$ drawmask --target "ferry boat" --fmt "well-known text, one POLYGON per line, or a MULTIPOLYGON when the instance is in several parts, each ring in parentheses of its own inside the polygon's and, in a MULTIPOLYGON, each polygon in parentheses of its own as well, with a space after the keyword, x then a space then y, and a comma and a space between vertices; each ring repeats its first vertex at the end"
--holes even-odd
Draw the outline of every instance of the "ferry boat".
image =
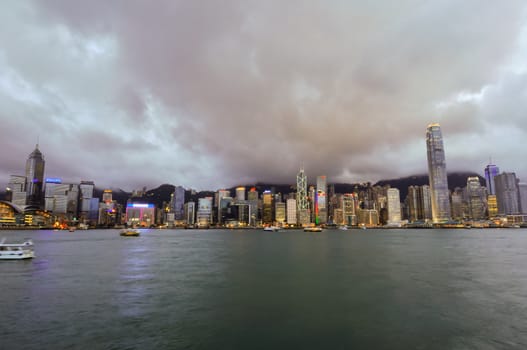
POLYGON ((304 232, 322 232, 322 228, 320 227, 313 226, 309 226, 304 228, 304 232))
POLYGON ((33 247, 33 242, 29 239, 21 243, 5 243, 5 237, 0 242, 0 260, 11 260, 30 259, 35 257, 33 247))
POLYGON ((265 228, 264 226, 264 231, 277 232, 280 230, 280 227, 276 226, 266 226, 265 228))
POLYGON ((124 229, 120 232, 120 236, 129 237, 138 237, 140 234, 139 230, 135 229, 124 229))

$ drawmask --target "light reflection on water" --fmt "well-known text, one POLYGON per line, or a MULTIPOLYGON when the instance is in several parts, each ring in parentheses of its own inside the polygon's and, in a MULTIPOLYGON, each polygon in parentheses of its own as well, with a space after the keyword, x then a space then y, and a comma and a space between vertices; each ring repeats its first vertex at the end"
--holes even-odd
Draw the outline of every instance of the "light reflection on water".
MULTIPOLYGON (((526 348, 527 334, 523 326, 527 303, 527 230, 370 230, 326 231, 322 233, 207 230, 144 230, 139 238, 119 237, 118 230, 89 230, 76 232, 24 231, 21 236, 34 239, 37 257, 31 261, 1 262, 2 298, 0 305, 0 336, 7 345, 23 344, 25 348, 111 348, 342 348, 526 348)), ((20 232, 1 231, 0 236, 19 237, 20 232)))

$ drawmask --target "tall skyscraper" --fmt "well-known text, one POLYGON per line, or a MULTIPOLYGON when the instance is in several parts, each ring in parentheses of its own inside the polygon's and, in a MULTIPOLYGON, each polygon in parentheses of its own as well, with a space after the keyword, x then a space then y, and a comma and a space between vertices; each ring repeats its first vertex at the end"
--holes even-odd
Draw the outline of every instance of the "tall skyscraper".
POLYGON ((496 193, 494 177, 498 175, 499 173, 499 168, 495 165, 490 164, 486 166, 484 171, 485 173, 486 184, 488 195, 495 195, 496 193))
POLYGON ((309 212, 309 206, 307 192, 307 176, 306 176, 303 168, 302 167, 296 177, 297 181, 297 186, 296 203, 297 207, 298 223, 304 225, 310 223, 309 212))
POLYGON ((35 205, 40 206, 42 203, 42 197, 44 178, 44 174, 45 162, 42 154, 38 148, 38 143, 35 149, 29 156, 26 162, 26 178, 27 184, 26 188, 27 202, 28 205, 35 205))
POLYGON ((315 214, 316 216, 315 222, 318 224, 325 224, 327 221, 327 179, 325 175, 320 175, 322 176, 317 176, 316 200, 315 208, 317 210, 315 214))
POLYGON ((434 223, 439 223, 448 221, 451 217, 449 194, 444 147, 440 126, 439 124, 430 124, 427 129, 426 136, 429 177, 429 183, 431 191, 432 213, 432 218, 434 223))
POLYGON ((496 193, 498 210, 498 214, 503 215, 520 214, 519 190, 518 181, 514 172, 511 173, 505 172, 494 177, 494 180, 496 188, 496 193))

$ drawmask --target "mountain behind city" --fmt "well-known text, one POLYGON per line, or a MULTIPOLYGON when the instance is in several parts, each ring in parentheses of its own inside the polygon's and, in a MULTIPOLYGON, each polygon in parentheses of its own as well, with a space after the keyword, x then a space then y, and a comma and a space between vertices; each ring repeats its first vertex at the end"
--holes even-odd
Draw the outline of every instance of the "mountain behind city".
MULTIPOLYGON (((390 187, 399 189, 401 200, 404 200, 408 192, 408 186, 416 186, 427 185, 429 181, 428 174, 422 174, 393 179, 381 180, 375 183, 368 182, 362 183, 342 183, 328 184, 334 186, 335 193, 349 193, 365 189, 369 186, 382 186, 389 185, 390 187)), ((165 203, 169 202, 172 194, 176 186, 169 184, 162 184, 156 188, 144 191, 139 197, 160 207, 165 203)), ((466 186, 468 177, 478 177, 482 186, 486 185, 485 178, 474 172, 455 172, 448 174, 448 180, 449 188, 452 192, 455 188, 462 188, 466 186)), ((270 190, 275 193, 287 194, 296 191, 296 184, 278 184, 259 182, 258 183, 241 185, 249 189, 254 187, 260 194, 266 190, 270 190)), ((215 191, 199 191, 185 190, 185 201, 195 201, 199 198, 210 196, 214 196, 215 191)), ((114 200, 124 205, 133 194, 132 192, 128 192, 121 189, 112 189, 112 195, 114 200)), ((103 188, 95 188, 94 193, 95 197, 102 198, 103 188)), ((236 187, 226 188, 233 194, 236 187)), ((5 192, 1 192, 0 198, 4 198, 5 192)))

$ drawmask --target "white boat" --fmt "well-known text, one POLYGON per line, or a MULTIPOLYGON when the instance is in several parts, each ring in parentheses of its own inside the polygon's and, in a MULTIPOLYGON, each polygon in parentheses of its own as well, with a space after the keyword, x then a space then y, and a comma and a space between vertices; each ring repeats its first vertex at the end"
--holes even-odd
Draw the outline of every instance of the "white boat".
POLYGON ((342 230, 348 230, 348 227, 344 225, 341 226, 337 229, 342 230))
POLYGON ((280 230, 280 227, 276 226, 266 226, 265 228, 264 226, 264 231, 276 232, 280 230))
POLYGON ((33 247, 33 242, 29 239, 21 243, 5 243, 5 237, 0 242, 0 260, 11 260, 30 259, 35 257, 33 247))

